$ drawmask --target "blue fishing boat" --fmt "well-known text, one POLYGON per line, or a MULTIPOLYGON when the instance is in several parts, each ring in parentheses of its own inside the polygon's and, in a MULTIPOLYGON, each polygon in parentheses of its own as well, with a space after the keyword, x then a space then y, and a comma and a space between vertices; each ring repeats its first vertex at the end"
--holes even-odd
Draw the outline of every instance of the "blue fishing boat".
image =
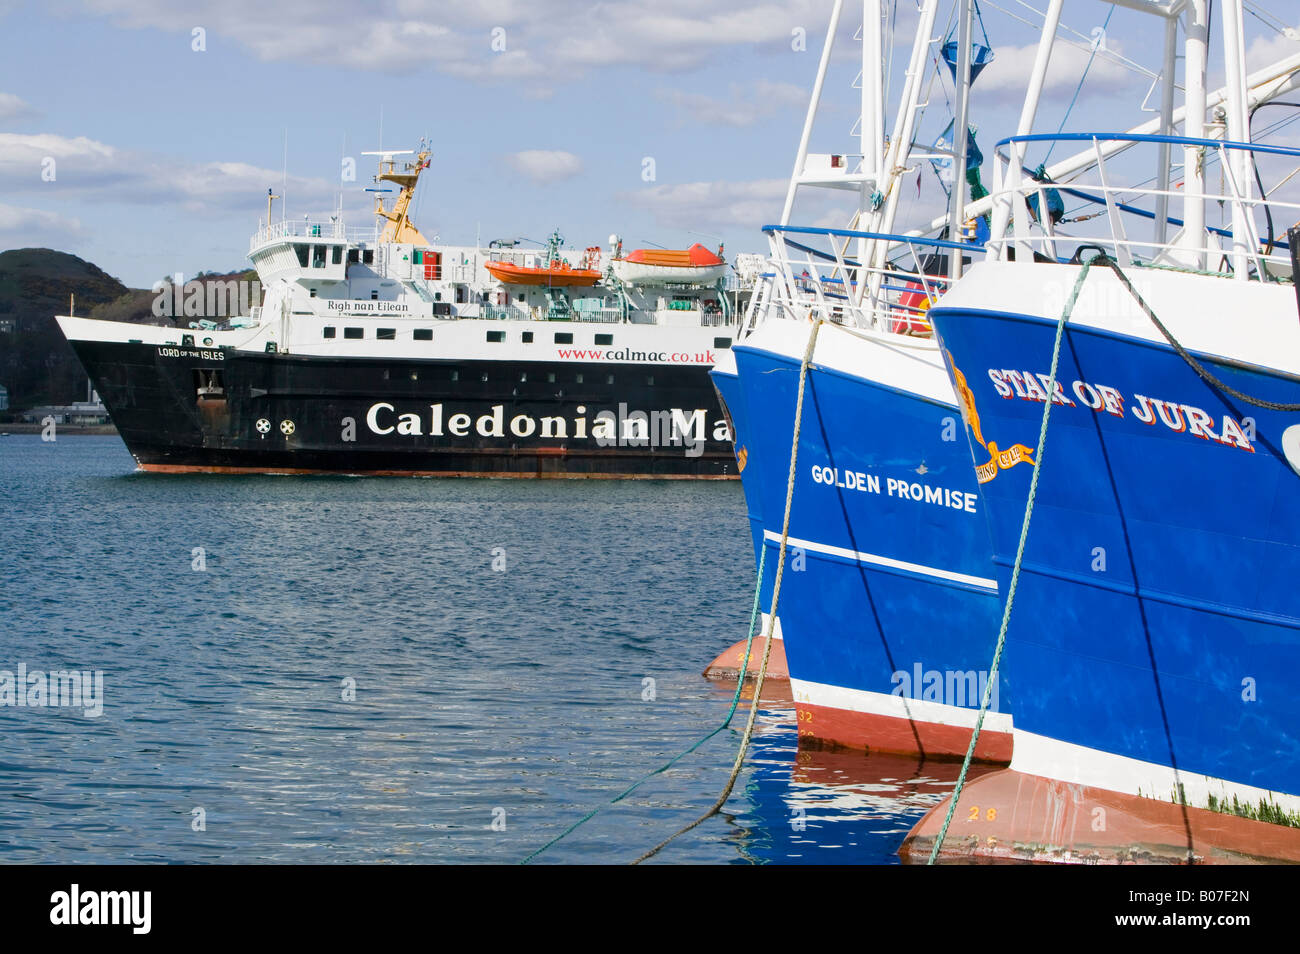
POLYGON ((768 277, 756 292, 729 366, 714 368, 713 379, 731 415, 756 553, 764 567, 763 599, 765 632, 781 638, 802 739, 871 750, 953 757, 964 755, 986 688, 998 710, 987 718, 977 757, 1004 764, 1011 756, 1009 698, 988 680, 998 605, 986 519, 961 433, 961 413, 925 313, 977 249, 964 211, 979 170, 951 177, 946 239, 890 233, 897 208, 898 180, 910 162, 928 161, 965 169, 969 135, 944 152, 915 147, 919 101, 927 67, 947 45, 959 93, 956 128, 966 128, 965 98, 970 76, 992 53, 970 42, 972 5, 960 2, 953 40, 932 35, 938 1, 926 0, 891 135, 885 136, 879 3, 865 3, 862 58, 864 96, 859 155, 814 155, 807 148, 842 4, 835 7, 780 224, 765 226, 771 254, 768 277), (860 200, 847 228, 791 225, 796 190, 809 186, 851 191, 860 200))
MULTIPOLYGON (((1300 320, 1295 282, 1300 228, 1278 236, 1272 223, 1300 219, 1300 205, 1263 192, 1260 170, 1270 162, 1295 167, 1300 150, 1250 141, 1253 110, 1300 84, 1300 56, 1247 77, 1240 55, 1241 5, 1224 4, 1226 89, 1206 97, 1205 5, 1184 9, 1188 71, 1184 134, 1017 135, 998 144, 991 251, 930 312, 962 407, 1001 590, 1009 601, 1001 684, 1016 699, 1011 769, 983 777, 963 794, 942 853, 1039 860, 1300 861, 1300 507, 1300 320), (1068 234, 1035 214, 1053 191, 1107 210, 1093 231, 1068 234), (1060 141, 1084 142, 1091 154, 1047 176, 1029 174, 1028 153, 1060 141), (1120 169, 1159 169, 1156 189, 1125 185, 1120 169), (1206 108, 1219 105, 1226 123, 1222 139, 1211 135, 1206 108), (1207 224, 1207 209, 1223 209, 1222 226, 1207 224)), ((914 830, 909 851, 930 852, 948 812, 944 805, 914 830)))

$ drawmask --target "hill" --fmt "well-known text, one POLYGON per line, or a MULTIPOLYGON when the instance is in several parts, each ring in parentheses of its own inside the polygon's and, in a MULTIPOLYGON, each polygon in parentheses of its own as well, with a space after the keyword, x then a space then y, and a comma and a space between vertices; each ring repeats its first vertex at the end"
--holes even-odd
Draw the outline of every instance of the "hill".
MULTIPOLYGON (((89 317, 154 324, 172 324, 172 319, 155 317, 151 309, 156 294, 150 289, 131 289, 96 266, 72 254, 41 248, 26 248, 0 252, 0 384, 8 388, 11 411, 47 404, 63 404, 86 398, 87 377, 58 327, 54 316, 68 313, 71 296, 75 296, 75 314, 89 317)), ((197 276, 198 281, 254 277, 249 273, 235 272, 225 275, 208 274, 197 276)))
POLYGON ((68 313, 70 295, 76 295, 77 313, 86 314, 93 305, 112 301, 127 293, 126 285, 77 256, 49 249, 27 248, 0 252, 0 330, 0 383, 8 388, 11 409, 49 403, 65 403, 86 397, 86 375, 58 328, 53 316, 68 313))

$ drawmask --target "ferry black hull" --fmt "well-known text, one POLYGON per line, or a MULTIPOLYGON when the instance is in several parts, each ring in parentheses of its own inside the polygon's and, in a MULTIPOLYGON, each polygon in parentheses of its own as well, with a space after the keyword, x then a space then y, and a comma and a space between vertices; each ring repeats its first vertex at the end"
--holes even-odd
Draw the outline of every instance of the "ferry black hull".
POLYGON ((341 358, 76 340, 71 342, 130 452, 145 471, 180 473, 319 473, 453 476, 659 478, 736 478, 735 458, 707 367, 603 363, 341 358), (635 417, 635 411, 657 419, 661 426, 623 431, 620 415, 635 417), (675 409, 682 424, 669 441, 664 425, 675 409), (599 440, 601 413, 619 422, 599 440))

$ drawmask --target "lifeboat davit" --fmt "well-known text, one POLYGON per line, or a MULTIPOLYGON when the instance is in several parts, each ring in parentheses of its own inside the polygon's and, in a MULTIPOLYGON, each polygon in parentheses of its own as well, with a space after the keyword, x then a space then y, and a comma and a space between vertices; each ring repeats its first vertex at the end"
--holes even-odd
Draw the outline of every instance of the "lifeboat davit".
POLYGON ((486 269, 498 280, 506 284, 538 286, 592 286, 600 279, 602 273, 598 270, 583 268, 575 268, 561 260, 552 260, 549 266, 537 267, 528 267, 502 261, 490 261, 485 264, 486 269))
POLYGON ((637 249, 622 258, 613 259, 612 265, 615 276, 627 284, 713 284, 725 275, 726 263, 721 257, 698 243, 685 250, 637 249))

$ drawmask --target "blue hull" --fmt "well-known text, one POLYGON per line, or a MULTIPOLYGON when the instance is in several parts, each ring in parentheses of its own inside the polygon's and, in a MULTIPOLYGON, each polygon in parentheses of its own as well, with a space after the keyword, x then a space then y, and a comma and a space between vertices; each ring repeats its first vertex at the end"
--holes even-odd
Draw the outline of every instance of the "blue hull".
MULTIPOLYGON (((802 734, 860 747, 943 755, 964 754, 993 649, 999 605, 993 580, 987 527, 956 407, 815 364, 808 374, 786 561, 778 611, 802 734), (901 721, 893 712, 901 704, 906 710, 901 721), (908 706, 914 700, 942 708, 908 706)), ((767 547, 763 610, 768 610, 784 512, 800 362, 791 356, 741 343, 733 349, 738 375, 713 375, 735 421, 737 445, 747 454, 742 479, 756 543, 767 547)), ((1009 735, 1000 754, 994 744, 980 756, 1002 761, 1009 757, 1009 735)), ((1003 685, 996 694, 1000 713, 1009 712, 1010 698, 1003 685)))
MULTIPOLYGON (((1012 767, 1020 770, 1021 731, 1041 736, 1058 776, 1122 792, 1141 777, 1177 779, 1164 790, 1135 792, 1169 801, 1176 783, 1213 792, 1217 781, 1279 793, 1300 793, 1300 508, 1296 504, 1300 481, 1281 450, 1282 435, 1300 416, 1257 408, 1220 395, 1169 348, 1079 326, 1067 327, 1058 374, 1063 402, 1055 403, 1005 653, 1002 686, 1014 694, 1017 756, 1012 767), (1145 764, 1174 774, 1143 774, 1145 764)), ((1012 454, 988 466, 991 450, 1036 445, 1046 394, 1027 379, 1049 371, 1056 323, 1017 315, 938 307, 930 314, 951 365, 969 385, 980 435, 970 441, 978 464, 987 464, 981 494, 989 513, 999 586, 1006 592, 1023 518, 1033 464, 1012 454)), ((1237 389, 1275 402, 1300 402, 1300 381, 1201 357, 1211 372, 1237 389)))

